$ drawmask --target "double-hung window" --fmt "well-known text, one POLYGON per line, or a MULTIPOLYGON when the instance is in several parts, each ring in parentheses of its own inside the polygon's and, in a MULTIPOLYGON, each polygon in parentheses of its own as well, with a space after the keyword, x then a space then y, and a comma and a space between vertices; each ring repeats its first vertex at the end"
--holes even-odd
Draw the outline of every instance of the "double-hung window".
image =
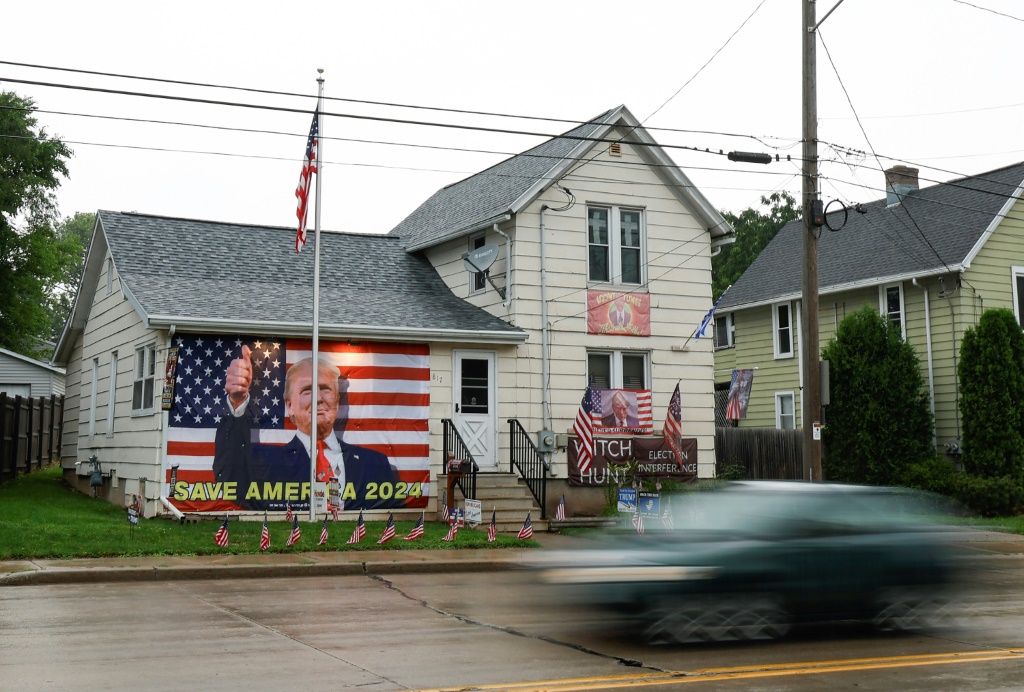
POLYGON ((794 357, 792 306, 790 302, 776 304, 772 305, 773 331, 774 357, 777 359, 794 357))
POLYGON ((612 206, 589 206, 587 210, 588 242, 588 277, 591 282, 637 285, 643 285, 645 266, 644 257, 646 251, 644 217, 642 210, 612 206))
POLYGON ((644 352, 628 351, 589 351, 587 355, 587 384, 591 387, 605 389, 643 390, 649 388, 648 365, 648 354, 644 352))
POLYGON ((794 396, 794 392, 776 392, 775 399, 776 425, 777 429, 795 429, 795 417, 794 396))
POLYGON ((727 313, 714 316, 714 342, 716 348, 727 348, 735 345, 735 334, 734 313, 727 313))
POLYGON ((118 352, 114 350, 111 354, 109 379, 108 384, 107 425, 106 432, 108 436, 112 435, 114 431, 116 384, 118 361, 118 352))
POLYGON ((880 313, 888 319, 893 324, 899 327, 903 338, 906 338, 904 299, 901 284, 893 284, 880 287, 879 291, 880 313))
POLYGON ((132 414, 148 413, 152 411, 155 386, 156 368, 155 364, 156 352, 155 344, 151 343, 135 348, 134 379, 133 383, 132 414))
POLYGON ((1013 309, 1019 324, 1024 325, 1024 266, 1014 266, 1011 268, 1012 276, 1013 309))

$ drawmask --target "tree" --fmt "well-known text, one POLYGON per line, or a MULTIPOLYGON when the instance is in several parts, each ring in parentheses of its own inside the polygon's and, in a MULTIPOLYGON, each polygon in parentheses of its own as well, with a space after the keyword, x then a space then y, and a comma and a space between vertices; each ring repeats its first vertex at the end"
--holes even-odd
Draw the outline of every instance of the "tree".
POLYGON ((990 309, 983 313, 976 327, 968 328, 962 340, 958 373, 960 393, 959 402, 963 425, 963 460, 965 471, 975 475, 991 478, 1006 476, 1024 477, 1024 334, 1012 311, 1004 309, 990 309))
POLYGON ((723 246, 721 252, 712 259, 713 296, 716 300, 725 290, 736 281, 785 224, 799 217, 800 212, 793 197, 786 192, 775 192, 768 196, 761 196, 761 205, 769 207, 768 213, 762 213, 751 207, 743 211, 737 216, 729 212, 723 212, 723 216, 732 226, 736 234, 736 242, 723 246))
POLYGON ((932 444, 933 424, 918 359, 912 347, 902 339, 900 328, 867 306, 847 316, 840 324, 833 338, 822 352, 822 359, 830 361, 830 380, 831 402, 827 408, 823 439, 826 451, 823 466, 827 479, 834 481, 887 485, 900 482, 910 465, 933 458, 935 454, 932 444))
POLYGON ((74 244, 57 236, 53 227, 58 215, 54 192, 67 172, 65 161, 72 153, 60 140, 50 139, 32 115, 36 104, 11 92, 0 92, 0 287, 0 346, 30 355, 38 355, 39 340, 52 335, 50 308, 55 298, 50 288, 60 281, 68 267, 79 256, 74 244))
POLYGON ((67 264, 57 284, 51 287, 52 300, 49 306, 51 341, 59 337, 72 307, 82 275, 86 250, 90 241, 95 222, 95 213, 78 212, 62 221, 57 225, 56 235, 61 243, 66 243, 76 254, 73 260, 67 264))

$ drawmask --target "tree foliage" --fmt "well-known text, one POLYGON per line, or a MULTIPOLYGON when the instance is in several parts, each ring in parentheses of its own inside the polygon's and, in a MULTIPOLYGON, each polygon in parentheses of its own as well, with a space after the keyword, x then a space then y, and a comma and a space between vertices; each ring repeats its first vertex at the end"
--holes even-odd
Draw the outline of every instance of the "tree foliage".
POLYGON ((899 328, 869 306, 847 316, 840 324, 833 338, 822 352, 822 359, 830 361, 831 404, 827 407, 823 439, 826 451, 823 466, 827 479, 837 481, 885 485, 898 483, 911 464, 923 462, 936 454, 932 445, 933 424, 917 356, 912 347, 903 340, 899 328))
POLYGON ((1024 334, 1012 311, 1004 309, 990 309, 983 312, 977 326, 967 330, 962 341, 958 366, 964 468, 969 473, 988 478, 1007 476, 1024 478, 1024 334))
POLYGON ((59 237, 54 228, 58 215, 54 192, 60 184, 60 176, 67 176, 66 160, 72 153, 60 140, 50 139, 32 115, 36 104, 11 92, 0 92, 0 288, 0 346, 30 355, 39 355, 39 340, 52 337, 52 311, 56 299, 53 289, 61 281, 69 267, 80 255, 80 245, 59 237))
POLYGON ((736 281, 785 224, 799 217, 800 211, 796 206, 796 200, 786 192, 775 192, 768 196, 761 196, 761 207, 768 207, 767 213, 763 213, 753 208, 749 208, 736 215, 729 212, 723 212, 723 216, 732 226, 736 234, 736 242, 723 246, 721 252, 712 259, 713 296, 716 300, 725 290, 736 281))

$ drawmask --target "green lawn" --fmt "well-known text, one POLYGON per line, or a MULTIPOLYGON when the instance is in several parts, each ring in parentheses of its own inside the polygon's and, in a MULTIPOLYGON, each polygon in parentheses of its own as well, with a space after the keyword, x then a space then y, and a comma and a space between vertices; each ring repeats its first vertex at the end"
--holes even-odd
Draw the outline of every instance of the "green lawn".
MULTIPOLYGON (((124 509, 69 489, 61 480, 61 468, 53 467, 0 486, 0 560, 47 558, 72 558, 114 556, 257 554, 263 522, 255 521, 232 521, 229 530, 230 540, 227 548, 216 547, 213 538, 221 520, 184 525, 167 519, 142 519, 132 534, 124 509)), ((523 541, 511 536, 499 536, 495 543, 487 544, 485 531, 462 529, 453 543, 441 541, 448 531, 447 524, 428 521, 423 538, 413 541, 401 540, 415 526, 413 521, 396 521, 396 537, 382 547, 376 543, 384 527, 384 521, 367 522, 367 534, 357 546, 345 544, 355 528, 355 521, 328 522, 330 537, 326 546, 317 546, 323 521, 312 523, 299 520, 303 538, 293 547, 284 548, 291 531, 291 524, 284 521, 269 522, 272 553, 353 550, 453 549, 527 547, 537 545, 533 540, 523 541)))

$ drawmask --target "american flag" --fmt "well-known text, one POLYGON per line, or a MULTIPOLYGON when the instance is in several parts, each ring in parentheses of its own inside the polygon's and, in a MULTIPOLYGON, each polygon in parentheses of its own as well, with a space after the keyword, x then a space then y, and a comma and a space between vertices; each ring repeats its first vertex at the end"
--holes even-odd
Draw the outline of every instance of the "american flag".
POLYGON ((529 511, 523 526, 520 530, 518 534, 518 538, 524 540, 532 538, 533 534, 533 529, 529 511))
POLYGON ((350 538, 348 539, 347 544, 355 544, 359 543, 366 533, 365 525, 362 511, 360 511, 356 526, 350 538))
POLYGON ((321 531, 319 540, 317 545, 326 545, 328 541, 328 520, 327 516, 325 516, 321 531))
POLYGON ((409 541, 418 539, 424 535, 424 514, 426 513, 421 512, 421 516, 416 524, 412 529, 407 536, 404 537, 404 540, 409 541))
POLYGON ((683 456, 681 451, 680 442, 682 432, 681 427, 681 396, 678 381, 670 401, 663 431, 663 436, 670 449, 673 453, 678 464, 682 467, 683 461, 683 456))
POLYGON ((227 547, 229 543, 229 533, 228 529, 229 519, 226 515, 223 522, 216 532, 214 538, 216 546, 223 547, 227 547))
POLYGON ((262 529, 259 547, 260 552, 267 551, 270 547, 270 536, 266 514, 262 529))
POLYGON ((294 517, 293 511, 290 503, 286 503, 286 521, 292 521, 294 517))
POLYGON ((396 533, 394 522, 393 513, 389 513, 389 517, 383 533, 377 542, 377 544, 383 544, 394 538, 396 533))
POLYGON ((636 509, 633 515, 632 520, 632 524, 636 531, 640 535, 644 534, 644 528, 643 517, 640 511, 639 502, 636 509))
POLYGON ((496 510, 492 509, 492 517, 489 525, 487 531, 487 542, 496 542, 496 510))
POLYGON ((560 521, 565 519, 565 498, 563 494, 556 508, 555 516, 554 519, 560 521))
POLYGON ((445 538, 442 539, 443 541, 450 542, 455 540, 458 530, 458 521, 452 521, 448 532, 445 538))
POLYGON ((585 473, 589 470, 594 454, 594 425, 593 418, 595 413, 600 417, 601 405, 601 399, 599 391, 590 387, 587 387, 573 425, 573 429, 579 441, 578 446, 577 460, 580 473, 585 473))
POLYGON ((309 135, 299 182, 295 194, 298 200, 297 208, 298 228, 295 243, 297 254, 306 243, 306 225, 309 195, 313 173, 318 175, 318 138, 319 112, 317 108, 314 113, 309 135))
MULTIPOLYGON (((168 494, 177 509, 186 512, 224 512, 240 509, 236 503, 227 499, 213 472, 216 432, 224 416, 231 415, 224 388, 224 374, 232 360, 241 357, 242 346, 249 346, 253 372, 249 405, 256 416, 261 444, 285 445, 295 437, 295 426, 287 416, 284 403, 284 382, 288 367, 311 356, 312 340, 178 333, 173 340, 179 348, 174 405, 169 414, 167 466, 164 482, 169 484, 171 467, 178 466, 177 485, 186 487, 183 498, 167 485, 168 494)), ((320 341, 320 357, 338 367, 339 373, 348 377, 349 418, 343 441, 386 454, 405 490, 407 507, 426 508, 430 493, 429 411, 430 407, 430 352, 427 344, 367 343, 352 345, 346 342, 320 341)), ((271 511, 287 511, 287 495, 267 504, 271 511)), ((293 511, 301 511, 309 503, 292 498, 288 504, 293 511)), ((237 488, 237 497, 245 498, 245 488, 237 488)))
POLYGON ((298 542, 301 538, 301 533, 297 516, 293 520, 292 530, 288 539, 285 547, 289 547, 293 545, 298 542))
POLYGON ((668 530, 674 530, 674 520, 670 505, 670 496, 666 496, 664 499, 662 515, 661 516, 663 527, 668 530))
POLYGON ((334 504, 329 504, 329 509, 331 516, 334 521, 339 521, 339 509, 338 505, 334 504))

